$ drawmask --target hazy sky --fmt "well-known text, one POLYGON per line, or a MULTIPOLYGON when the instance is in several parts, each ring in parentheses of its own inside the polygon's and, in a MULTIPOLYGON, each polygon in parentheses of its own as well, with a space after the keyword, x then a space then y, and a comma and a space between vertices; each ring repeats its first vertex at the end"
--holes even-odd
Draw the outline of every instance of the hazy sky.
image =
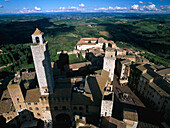
POLYGON ((0 0, 0 13, 27 13, 46 12, 133 12, 156 13, 154 12, 163 13, 170 13, 170 0, 145 0, 141 1, 137 0, 0 0))

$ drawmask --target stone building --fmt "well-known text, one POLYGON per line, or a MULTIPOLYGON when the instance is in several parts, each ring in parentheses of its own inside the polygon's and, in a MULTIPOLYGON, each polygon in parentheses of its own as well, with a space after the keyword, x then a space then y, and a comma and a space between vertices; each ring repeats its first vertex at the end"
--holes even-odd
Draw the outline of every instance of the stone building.
POLYGON ((51 66, 51 63, 49 55, 48 47, 48 43, 44 41, 43 35, 44 33, 42 32, 37 28, 33 34, 32 35, 33 45, 31 45, 31 49, 33 57, 36 73, 38 81, 41 94, 42 95, 48 95, 49 93, 53 93, 54 85, 53 74, 51 66))
POLYGON ((86 50, 92 48, 105 48, 103 47, 108 48, 106 47, 116 48, 117 47, 115 43, 112 41, 108 41, 101 37, 102 38, 81 38, 79 42, 77 43, 75 48, 79 50, 86 50))
POLYGON ((116 59, 115 54, 115 49, 111 48, 107 48, 105 54, 104 60, 103 69, 109 72, 110 73, 109 76, 110 80, 111 79, 112 82, 114 77, 115 63, 116 59))
POLYGON ((11 98, 15 109, 17 113, 22 111, 26 109, 26 106, 24 98, 25 93, 23 89, 22 90, 21 86, 22 88, 21 81, 20 77, 15 77, 14 79, 10 81, 8 86, 7 87, 11 98))
POLYGON ((138 114, 135 110, 129 109, 124 109, 123 114, 123 121, 125 122, 126 126, 126 128, 137 128, 138 122, 138 114))
MULTIPOLYGON (((170 95, 170 91, 169 84, 163 77, 158 74, 157 75, 156 69, 155 67, 151 65, 145 64, 146 65, 142 65, 136 66, 137 70, 141 73, 137 74, 139 75, 139 78, 137 86, 135 87, 138 93, 143 97, 148 100, 148 102, 155 110, 164 114, 165 119, 169 119, 170 117, 168 116, 170 112, 170 101, 169 99, 170 95)), ((132 77, 131 76, 133 82, 133 75, 132 77)))
POLYGON ((130 75, 130 69, 131 61, 127 59, 126 60, 118 59, 117 58, 116 65, 116 69, 118 74, 119 80, 120 85, 126 85, 128 82, 128 78, 130 75))
POLYGON ((113 85, 108 84, 105 88, 105 90, 102 98, 101 105, 101 112, 100 116, 103 117, 111 117, 112 115, 113 107, 114 97, 114 93, 112 89, 112 87, 113 85))

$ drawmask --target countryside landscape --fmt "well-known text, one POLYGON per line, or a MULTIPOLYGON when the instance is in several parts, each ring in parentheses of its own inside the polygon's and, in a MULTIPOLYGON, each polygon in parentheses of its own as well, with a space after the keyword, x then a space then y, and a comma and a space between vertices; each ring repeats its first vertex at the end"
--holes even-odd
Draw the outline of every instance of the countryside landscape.
MULTIPOLYGON (((2 68, 1 72, 14 72, 17 70, 22 68, 33 67, 33 63, 31 54, 30 45, 32 44, 31 35, 36 27, 46 33, 45 40, 47 40, 49 44, 49 49, 51 61, 56 61, 58 58, 57 52, 62 50, 67 51, 71 51, 77 42, 83 37, 95 37, 97 38, 102 37, 108 40, 112 40, 116 43, 118 47, 125 48, 132 48, 137 49, 142 51, 146 51, 144 56, 152 62, 159 65, 169 66, 170 62, 170 14, 158 14, 124 13, 49 13, 51 14, 46 14, 32 14, 10 15, 0 15, 0 48, 2 51, 0 58, 0 66, 7 66, 8 64, 12 64, 6 68, 2 68)), ((82 61, 77 59, 74 55, 70 55, 70 63, 82 61)))

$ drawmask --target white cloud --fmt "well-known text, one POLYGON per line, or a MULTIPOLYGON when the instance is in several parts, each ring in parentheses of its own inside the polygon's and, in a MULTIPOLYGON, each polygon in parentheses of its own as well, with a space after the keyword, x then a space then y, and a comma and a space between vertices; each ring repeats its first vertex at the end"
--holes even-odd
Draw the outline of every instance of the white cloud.
POLYGON ((86 6, 82 3, 78 5, 80 6, 78 7, 84 7, 86 6))
POLYGON ((33 8, 37 11, 41 11, 41 8, 36 6, 33 8))
POLYGON ((27 8, 23 8, 23 10, 30 10, 27 8))
POLYGON ((155 11, 158 10, 155 5, 156 4, 153 4, 146 6, 146 9, 151 11, 155 11))
POLYGON ((0 8, 3 8, 3 5, 0 4, 0 8))
POLYGON ((126 7, 122 7, 116 6, 116 7, 112 9, 117 10, 126 10, 128 8, 126 7))
POLYGON ((8 2, 10 0, 5 0, 5 2, 8 2))
MULTIPOLYGON (((51 11, 54 12, 75 12, 86 11, 85 8, 81 7, 76 7, 72 6, 70 7, 59 7, 58 9, 52 10, 51 11)), ((47 11, 49 12, 49 11, 51 10, 47 11)))
POLYGON ((148 4, 154 4, 152 2, 148 2, 148 4))
POLYGON ((143 4, 143 1, 139 1, 140 4, 143 4))
POLYGON ((170 5, 164 5, 160 6, 160 9, 165 12, 170 12, 170 5))
POLYGON ((137 4, 135 4, 130 7, 134 10, 137 10, 139 7, 139 5, 137 4))
POLYGON ((127 7, 118 7, 120 6, 112 7, 110 6, 107 8, 102 7, 104 8, 96 8, 93 10, 98 11, 107 11, 105 12, 110 11, 114 11, 112 12, 120 11, 124 11, 128 9, 127 7))

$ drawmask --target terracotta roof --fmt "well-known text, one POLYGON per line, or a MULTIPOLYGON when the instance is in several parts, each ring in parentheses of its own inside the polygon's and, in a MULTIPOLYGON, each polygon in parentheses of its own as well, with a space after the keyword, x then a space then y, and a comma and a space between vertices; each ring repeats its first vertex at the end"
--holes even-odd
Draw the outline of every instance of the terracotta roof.
POLYGON ((166 68, 165 68, 161 70, 157 71, 157 73, 163 76, 163 75, 170 74, 170 67, 166 68))
POLYGON ((135 68, 139 69, 141 71, 148 70, 142 65, 140 65, 135 68))
POLYGON ((26 96, 26 100, 24 101, 29 102, 38 102, 41 95, 40 93, 40 89, 38 88, 33 89, 27 90, 26 96))
POLYGON ((138 121, 138 115, 136 111, 131 109, 124 109, 123 114, 123 118, 126 119, 134 121, 138 121))
POLYGON ((91 105, 95 105, 100 106, 101 102, 102 95, 104 90, 105 85, 109 77, 107 76, 109 76, 109 72, 108 72, 104 70, 102 70, 101 75, 97 74, 99 75, 93 75, 87 76, 84 89, 87 94, 85 92, 84 94, 72 93, 72 104, 91 105))
POLYGON ((69 69, 78 69, 82 67, 85 67, 87 65, 91 65, 91 62, 90 61, 88 62, 77 63, 73 64, 69 64, 69 69))
POLYGON ((12 100, 11 99, 7 99, 9 100, 0 101, 0 113, 4 113, 9 112, 14 110, 12 104, 12 100))
POLYGON ((131 63, 132 62, 128 59, 124 60, 123 61, 122 59, 121 64, 125 64, 130 65, 131 63))
POLYGON ((126 128, 126 124, 122 121, 115 119, 117 118, 109 117, 104 117, 103 116, 102 121, 101 127, 104 128, 126 128))
POLYGON ((144 77, 149 80, 153 79, 154 78, 147 73, 144 73, 143 76, 144 77))
POLYGON ((40 35, 45 34, 39 30, 37 27, 36 29, 32 35, 40 35))

